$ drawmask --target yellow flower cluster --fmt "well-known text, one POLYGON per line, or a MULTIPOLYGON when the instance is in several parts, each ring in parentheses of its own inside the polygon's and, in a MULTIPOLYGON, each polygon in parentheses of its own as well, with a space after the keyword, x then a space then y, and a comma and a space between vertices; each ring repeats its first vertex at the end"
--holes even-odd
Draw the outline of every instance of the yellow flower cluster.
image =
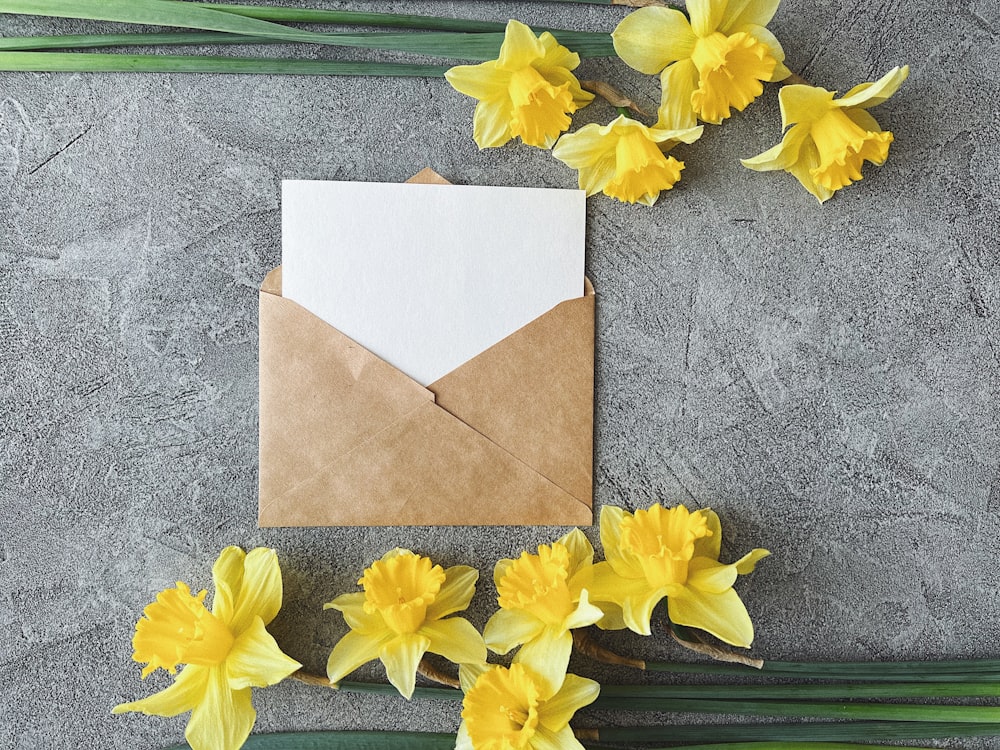
MULTIPOLYGON (((790 77, 781 44, 767 26, 776 13, 780 0, 687 0, 687 14, 674 8, 653 6, 639 8, 620 23, 612 35, 615 51, 624 62, 640 72, 661 77, 661 97, 656 124, 648 126, 624 114, 606 125, 588 124, 568 135, 572 115, 594 99, 573 74, 581 59, 546 32, 537 37, 527 25, 510 20, 498 59, 473 66, 459 66, 447 71, 446 78, 457 91, 477 99, 473 136, 480 148, 501 146, 518 137, 526 145, 551 149, 556 158, 579 172, 579 186, 589 196, 601 192, 622 202, 654 205, 660 194, 677 184, 685 164, 666 153, 679 143, 691 144, 703 134, 700 122, 718 124, 762 95, 765 82, 779 82, 790 77)), ((785 137, 779 145, 742 164, 757 171, 788 170, 822 203, 837 190, 861 178, 861 166, 866 160, 880 166, 886 159, 893 134, 882 130, 866 110, 890 97, 906 77, 908 68, 896 68, 878 82, 860 84, 839 100, 826 89, 799 84, 783 87, 780 96, 785 137)))

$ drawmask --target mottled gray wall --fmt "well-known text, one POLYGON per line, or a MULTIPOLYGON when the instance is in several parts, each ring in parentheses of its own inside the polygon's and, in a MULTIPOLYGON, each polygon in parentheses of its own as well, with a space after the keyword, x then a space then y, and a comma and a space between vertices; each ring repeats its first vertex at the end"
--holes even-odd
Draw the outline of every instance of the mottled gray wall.
MULTIPOLYGON (((995 655, 1000 631, 1000 484, 996 401, 1000 379, 997 139, 1000 11, 993 0, 851 3, 786 0, 772 25, 794 69, 815 83, 842 90, 908 62, 913 73, 897 96, 873 113, 897 137, 887 164, 821 207, 788 175, 751 173, 736 162, 770 147, 780 137, 776 90, 678 154, 688 163, 682 182, 653 209, 596 198, 589 203, 588 269, 599 295, 596 487, 598 502, 641 507, 658 500, 717 508, 727 527, 726 556, 764 545, 775 552, 740 589, 759 628, 755 652, 763 656, 886 658, 995 655)), ((180 740, 184 720, 109 715, 110 706, 168 684, 162 673, 141 684, 129 643, 134 622, 155 591, 177 580, 208 587, 211 562, 224 544, 275 546, 285 569, 285 607, 272 629, 287 652, 318 671, 345 626, 319 604, 352 587, 363 566, 391 546, 406 545, 448 564, 475 562, 487 575, 495 559, 550 539, 554 530, 398 529, 257 530, 256 525, 256 287, 279 258, 279 185, 282 178, 400 181, 427 165, 458 183, 574 187, 574 174, 542 151, 515 146, 480 153, 470 138, 472 103, 438 80, 0 74, 0 662, 0 747, 155 748, 180 740)), ((258 730, 377 727, 455 729, 455 708, 333 694, 290 684, 257 693, 258 730)), ((394 2, 383 7, 609 30, 626 11, 615 8, 529 4, 394 2)), ((611 80, 652 105, 658 82, 606 60, 585 62, 581 74, 611 80)), ((675 655, 670 643, 622 634, 607 642, 646 655, 675 655)), ((3 36, 71 27, 0 16, 3 36)), ((475 599, 472 619, 482 625, 491 608, 491 583, 475 599)), ((611 111, 595 104, 579 120, 608 120, 611 111)), ((579 660, 582 673, 626 679, 579 660)))

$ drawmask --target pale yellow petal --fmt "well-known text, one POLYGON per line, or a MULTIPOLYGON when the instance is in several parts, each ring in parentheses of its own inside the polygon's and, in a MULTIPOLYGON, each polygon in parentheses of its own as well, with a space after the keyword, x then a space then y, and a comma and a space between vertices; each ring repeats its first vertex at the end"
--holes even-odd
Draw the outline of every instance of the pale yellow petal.
POLYGON ((782 128, 784 129, 795 123, 810 123, 818 119, 834 108, 833 93, 822 88, 799 84, 782 86, 779 92, 779 103, 782 116, 782 128))
POLYGON ((237 637, 225 662, 230 688, 234 690, 238 690, 249 687, 264 687, 276 684, 300 668, 301 664, 283 653, 272 636, 267 631, 262 620, 258 617, 251 626, 237 637))
POLYGON ((385 667, 388 680, 408 701, 412 696, 415 685, 416 672, 420 661, 427 651, 430 644, 430 638, 417 634, 399 635, 384 645, 380 651, 379 657, 385 667))
POLYGON ((881 127, 877 121, 867 110, 860 108, 844 109, 844 114, 852 121, 864 130, 870 132, 882 132, 881 127))
POLYGON ((789 170, 799 159, 801 149, 809 134, 809 126, 805 124, 792 126, 785 134, 780 143, 753 158, 741 160, 742 165, 755 171, 762 171, 789 170))
POLYGON ((327 674, 330 681, 336 683, 362 665, 377 658, 382 647, 391 637, 390 632, 378 637, 350 631, 335 646, 328 659, 327 668, 327 674))
POLYGON ((541 42, 527 25, 515 20, 511 19, 506 26, 504 40, 502 44, 497 62, 498 67, 505 70, 514 71, 529 66, 534 62, 544 57, 545 50, 541 42))
POLYGON ((735 565, 729 565, 721 564, 716 560, 705 557, 695 557, 689 562, 687 586, 702 591, 710 593, 721 593, 731 588, 737 579, 737 570, 735 565))
POLYGON ((113 715, 128 712, 141 712, 147 715, 170 717, 189 711, 203 699, 209 677, 209 668, 196 665, 187 665, 180 672, 170 686, 143 699, 115 706, 112 710, 113 715))
POLYGON ((576 737, 572 729, 567 726, 555 733, 543 726, 539 726, 531 739, 531 750, 584 750, 583 746, 576 737))
POLYGON ((604 617, 604 613, 602 609, 589 602, 589 595, 587 589, 583 589, 576 609, 568 616, 562 626, 568 630, 580 628, 595 624, 604 617))
POLYGON ((853 107, 870 108, 886 101, 896 92, 909 75, 909 66, 895 67, 877 81, 872 83, 864 83, 852 88, 843 98, 834 101, 835 106, 846 108, 853 107))
POLYGON ((471 623, 463 618, 454 617, 446 619, 427 622, 419 629, 418 634, 427 637, 430 642, 427 650, 439 655, 456 664, 482 662, 488 657, 483 637, 471 623))
POLYGON ((671 621, 681 625, 702 629, 729 644, 740 647, 748 647, 753 641, 753 626, 745 607, 736 592, 732 588, 720 593, 708 593, 691 588, 687 588, 680 594, 672 596, 668 599, 668 611, 671 621))
POLYGON ((783 80, 789 76, 791 72, 784 64, 785 55, 782 47, 779 41, 772 32, 762 25, 748 25, 740 27, 737 31, 745 32, 767 46, 778 64, 776 65, 772 75, 767 79, 771 82, 775 82, 783 80))
POLYGON ((251 688, 234 691, 230 689, 224 670, 220 668, 211 668, 204 698, 193 710, 185 732, 185 737, 192 750, 239 750, 249 735, 255 722, 256 715, 251 703, 251 688))
POLYGON ((662 588, 657 590, 637 592, 626 597, 622 603, 622 613, 624 622, 629 629, 641 635, 651 635, 651 618, 653 609, 665 597, 665 592, 662 588))
POLYGON ((690 22, 694 32, 699 37, 705 37, 718 30, 722 24, 728 0, 686 0, 685 6, 690 17, 690 22))
POLYGON ((628 628, 625 623, 621 606, 610 602, 602 601, 597 603, 604 613, 604 615, 596 624, 601 630, 620 630, 628 628))
POLYGON ((543 622, 529 612, 522 610, 500 609, 488 620, 483 633, 486 644, 494 652, 500 654, 506 654, 512 649, 539 635, 545 626, 543 622))
POLYGON ((648 7, 638 9, 624 18, 612 34, 615 49, 620 58, 629 66, 643 73, 656 74, 675 61, 691 57, 696 39, 688 20, 680 10, 661 7, 648 7))
POLYGON ((502 146, 513 138, 511 130, 512 106, 510 100, 506 99, 500 102, 486 101, 480 101, 475 109, 473 126, 474 126, 473 138, 480 149, 502 146))
POLYGON ((268 548, 257 548, 246 554, 242 583, 235 597, 235 609, 232 619, 227 623, 237 636, 250 625, 255 617, 260 617, 266 625, 272 621, 280 609, 282 598, 282 582, 281 573, 276 552, 268 548))
POLYGON ((756 548, 735 562, 734 565, 740 575, 745 575, 753 571, 758 561, 771 554, 768 550, 760 548, 756 548))
POLYGON ((471 689, 482 674, 496 667, 496 665, 489 664, 484 661, 479 663, 463 663, 459 665, 459 678, 462 691, 466 693, 471 689))
POLYGON ((701 136, 704 130, 704 126, 700 125, 695 127, 680 129, 667 129, 656 127, 648 129, 649 137, 653 140, 662 144, 666 143, 668 146, 661 146, 661 149, 667 150, 677 143, 683 143, 690 144, 696 142, 701 136))
POLYGON ((579 529, 574 529, 556 541, 566 547, 569 553, 569 577, 574 576, 581 568, 588 567, 593 563, 594 553, 593 547, 586 535, 579 529))
POLYGON ((461 93, 479 100, 494 100, 506 97, 511 73, 504 71, 498 71, 495 60, 476 65, 457 66, 446 71, 445 78, 452 87, 461 93))
POLYGON ((657 129, 683 129, 694 128, 697 124, 697 116, 692 104, 692 95, 698 86, 699 74, 693 60, 685 59, 668 66, 661 74, 661 101, 658 111, 657 129))
POLYGON ((721 21, 720 30, 727 35, 743 30, 745 26, 754 25, 764 27, 771 21, 777 10, 780 0, 729 0, 721 21))
POLYGON ((717 514, 712 509, 703 509, 698 511, 705 520, 708 535, 695 539, 693 555, 718 560, 721 549, 722 533, 721 522, 717 514))
POLYGON ((573 646, 573 638, 569 632, 552 627, 547 627, 537 637, 525 643, 515 655, 512 663, 519 663, 531 670, 539 684, 543 688, 541 697, 546 698, 555 694, 564 680, 573 646))
POLYGON ((236 597, 242 586, 246 554, 240 547, 230 546, 222 550, 213 566, 212 573, 215 591, 213 598, 212 612, 224 623, 229 623, 232 619, 235 612, 235 605, 236 597))
POLYGON ((556 694, 550 698, 540 707, 539 720, 541 724, 550 730, 556 732, 566 727, 576 712, 596 700, 600 691, 600 683, 572 674, 567 674, 562 685, 556 694))
POLYGON ((797 159, 787 167, 787 171, 791 173, 821 204, 833 196, 834 191, 818 183, 811 172, 820 165, 820 157, 819 152, 812 138, 804 138, 797 159))
POLYGON ((505 558, 499 560, 494 567, 493 580, 495 587, 499 587, 501 579, 505 576, 509 568, 516 560, 505 558))
POLYGON ((544 73, 549 71, 562 69, 571 71, 580 65, 580 55, 559 44, 557 39, 550 32, 544 32, 538 37, 544 51, 544 57, 533 63, 533 67, 544 73))
POLYGON ((454 613, 467 609, 475 592, 479 574, 476 569, 468 566, 461 565, 448 568, 445 572, 445 581, 435 599, 427 608, 426 616, 428 620, 440 619, 454 613))
POLYGON ((469 734, 464 719, 460 725, 456 737, 455 750, 475 750, 473 743, 469 734))
POLYGON ((372 633, 385 629, 385 621, 378 612, 368 613, 364 610, 364 606, 366 594, 362 592, 355 592, 338 596, 333 600, 324 604, 324 609, 333 609, 341 612, 347 624, 352 630, 363 633, 372 633))

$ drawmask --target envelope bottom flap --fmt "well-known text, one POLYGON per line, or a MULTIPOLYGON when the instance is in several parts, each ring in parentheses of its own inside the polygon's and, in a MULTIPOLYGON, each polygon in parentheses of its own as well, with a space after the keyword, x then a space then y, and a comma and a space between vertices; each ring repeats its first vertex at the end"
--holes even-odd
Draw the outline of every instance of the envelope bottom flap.
POLYGON ((594 349, 595 298, 592 294, 562 303, 429 386, 439 406, 507 450, 589 506, 592 500, 594 349))
POLYGON ((433 404, 427 403, 336 459, 304 481, 273 497, 261 493, 260 526, 380 525, 591 525, 592 510, 495 444, 433 404))

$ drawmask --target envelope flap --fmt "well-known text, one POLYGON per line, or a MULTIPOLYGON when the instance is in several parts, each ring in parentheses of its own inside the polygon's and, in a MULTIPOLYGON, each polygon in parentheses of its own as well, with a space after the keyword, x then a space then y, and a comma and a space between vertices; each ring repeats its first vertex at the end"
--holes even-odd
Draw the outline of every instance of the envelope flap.
POLYGON ((259 355, 260 421, 260 495, 273 496, 327 465, 332 457, 340 456, 422 404, 433 401, 434 395, 404 374, 295 303, 273 293, 260 292, 260 351, 259 355))
POLYGON ((585 297, 567 300, 427 387, 436 397, 438 405, 520 459, 584 504, 592 505, 594 334, 595 294, 588 280, 585 297))

